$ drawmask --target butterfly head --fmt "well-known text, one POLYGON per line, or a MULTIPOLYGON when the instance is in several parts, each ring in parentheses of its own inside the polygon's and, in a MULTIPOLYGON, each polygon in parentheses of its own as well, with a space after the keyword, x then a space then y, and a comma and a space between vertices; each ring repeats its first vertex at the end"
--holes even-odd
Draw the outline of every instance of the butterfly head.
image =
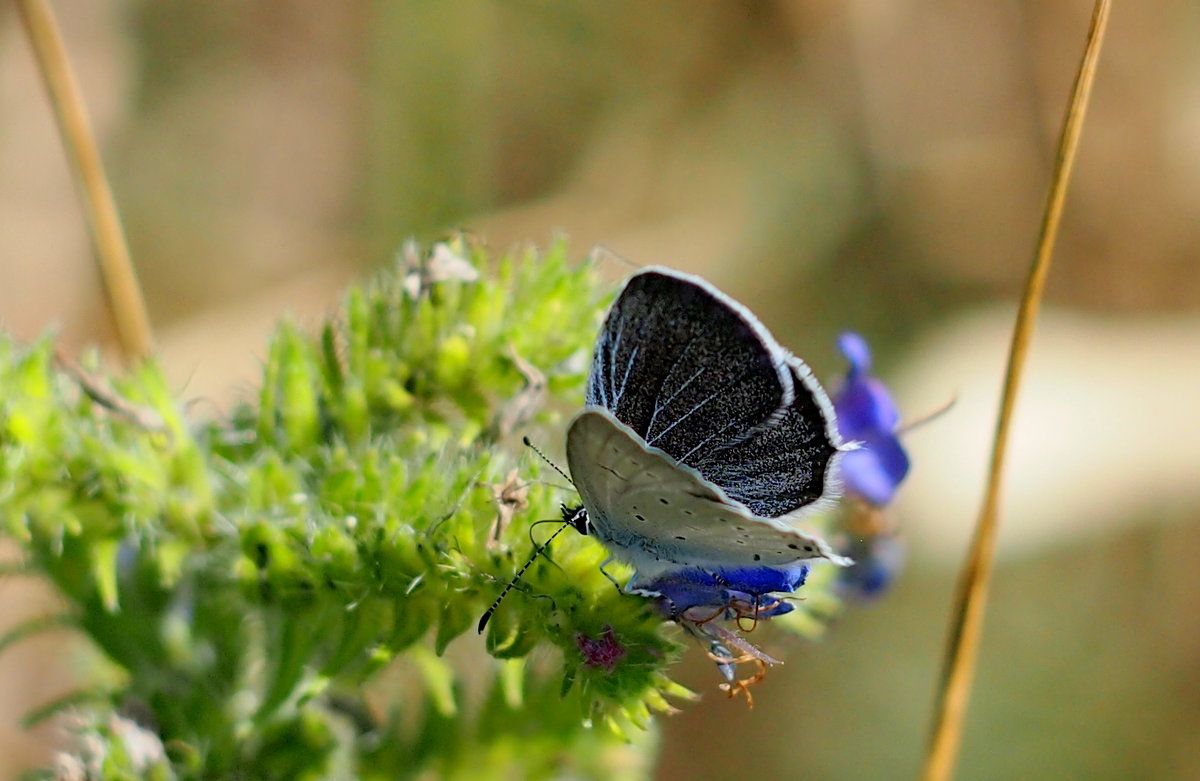
POLYGON ((591 533, 591 526, 587 510, 583 505, 574 507, 570 507, 564 504, 561 508, 562 520, 581 534, 586 536, 591 533))

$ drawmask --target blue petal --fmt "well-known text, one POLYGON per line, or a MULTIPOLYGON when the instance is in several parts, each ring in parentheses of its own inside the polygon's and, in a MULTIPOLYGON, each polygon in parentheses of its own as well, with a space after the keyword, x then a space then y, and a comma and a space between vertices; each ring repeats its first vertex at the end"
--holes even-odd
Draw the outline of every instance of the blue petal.
POLYGON ((882 382, 870 374, 871 357, 868 345, 861 336, 848 332, 838 337, 839 348, 850 364, 843 386, 834 396, 833 401, 838 420, 839 431, 845 440, 860 442, 860 449, 846 454, 841 461, 841 475, 848 494, 858 496, 875 505, 882 506, 891 502, 899 485, 907 475, 910 465, 908 457, 895 432, 899 424, 899 412, 890 393, 882 382))
POLYGON ((865 339, 859 334, 852 332, 844 332, 838 338, 838 348, 851 365, 851 374, 869 373, 871 368, 871 355, 869 347, 865 339))
POLYGON ((861 498, 876 506, 885 506, 891 503, 899 486, 909 471, 911 461, 896 438, 876 438, 862 442, 860 449, 846 453, 841 462, 841 476, 846 492, 861 498))
POLYGON ((903 567, 905 556, 904 546, 896 536, 882 535, 855 540, 845 553, 854 558, 854 564, 840 571, 837 583, 839 591, 848 598, 865 601, 877 598, 889 590, 895 578, 903 567))
POLYGON ((834 396, 834 404, 838 419, 838 429, 844 438, 858 438, 880 432, 892 433, 899 424, 899 413, 889 391, 882 382, 870 375, 855 374, 852 369, 843 388, 834 396))

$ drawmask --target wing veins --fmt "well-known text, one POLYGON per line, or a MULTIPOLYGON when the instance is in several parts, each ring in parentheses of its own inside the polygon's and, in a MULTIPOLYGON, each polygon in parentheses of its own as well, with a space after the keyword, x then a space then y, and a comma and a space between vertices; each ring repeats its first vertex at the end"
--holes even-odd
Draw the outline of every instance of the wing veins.
POLYGON ((616 333, 610 343, 611 346, 608 352, 609 367, 608 376, 608 396, 607 400, 611 403, 605 405, 611 408, 615 407, 616 388, 615 383, 615 370, 617 353, 619 352, 621 342, 623 337, 624 321, 622 320, 618 325, 616 333))
POLYGON ((708 436, 689 451, 678 459, 682 463, 686 464, 689 458, 697 451, 709 443, 713 438, 724 434, 729 429, 732 424, 728 423, 718 431, 708 436))
POLYGON ((647 444, 652 444, 668 433, 676 426, 695 413, 722 394, 732 388, 740 384, 743 379, 751 373, 747 371, 741 374, 734 380, 696 404, 692 409, 685 413, 652 439, 647 439, 647 444))
POLYGON ((637 358, 640 346, 635 346, 632 351, 622 380, 620 389, 616 393, 614 400, 612 409, 615 410, 624 394, 626 388, 629 375, 637 358))
POLYGON ((694 381, 708 369, 702 365, 690 378, 666 399, 659 402, 657 396, 655 408, 647 428, 647 435, 649 436, 655 424, 658 414, 663 410, 681 393, 694 381))

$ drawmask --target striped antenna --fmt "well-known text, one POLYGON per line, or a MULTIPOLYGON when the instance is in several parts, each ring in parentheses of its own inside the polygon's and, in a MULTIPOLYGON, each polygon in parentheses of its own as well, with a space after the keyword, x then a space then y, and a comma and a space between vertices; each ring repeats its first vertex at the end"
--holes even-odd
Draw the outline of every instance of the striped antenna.
POLYGON ((546 549, 550 544, 564 529, 569 528, 570 524, 564 521, 562 525, 543 543, 537 546, 533 553, 524 565, 520 568, 480 619, 477 630, 481 635, 490 619, 504 599, 520 580, 524 574, 534 562, 546 549))

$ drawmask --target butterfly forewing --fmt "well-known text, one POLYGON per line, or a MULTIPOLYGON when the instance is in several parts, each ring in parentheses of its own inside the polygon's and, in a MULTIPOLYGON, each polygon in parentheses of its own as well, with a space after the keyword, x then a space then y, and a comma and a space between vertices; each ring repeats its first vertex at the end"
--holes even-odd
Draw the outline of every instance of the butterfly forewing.
POLYGON ((805 364, 793 357, 788 361, 793 376, 796 398, 781 419, 770 421, 739 442, 704 454, 700 459, 688 462, 708 480, 722 488, 728 496, 742 503, 755 515, 773 518, 795 513, 836 499, 838 490, 833 476, 842 441, 837 432, 831 404, 805 364))
POLYGON ((752 313, 700 278, 667 269, 649 268, 632 276, 610 310, 596 345, 587 393, 587 403, 606 408, 650 446, 656 447, 688 466, 760 517, 796 517, 837 496, 834 466, 841 445, 830 401, 805 364, 782 348, 752 313))
POLYGON ((651 446, 657 447, 683 463, 738 442, 765 422, 782 416, 793 401, 793 378, 786 364, 788 356, 750 312, 699 278, 666 269, 651 268, 633 275, 609 311, 597 343, 587 389, 587 403, 606 408, 651 446))

